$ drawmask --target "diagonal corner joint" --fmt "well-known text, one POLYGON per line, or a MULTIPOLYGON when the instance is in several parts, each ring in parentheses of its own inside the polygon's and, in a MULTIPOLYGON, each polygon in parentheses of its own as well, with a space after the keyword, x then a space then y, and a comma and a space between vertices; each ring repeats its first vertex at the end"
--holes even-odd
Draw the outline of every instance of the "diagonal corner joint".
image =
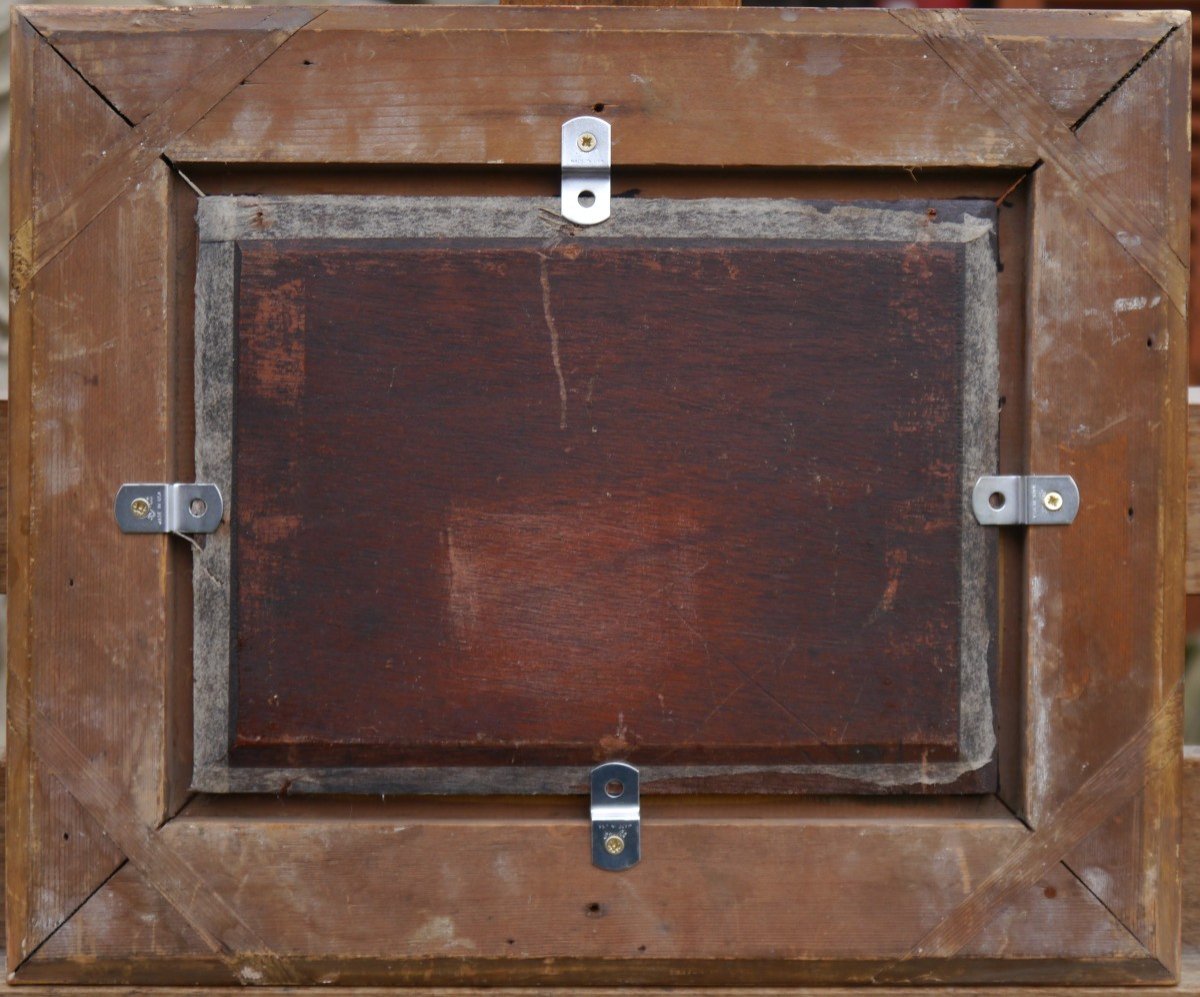
POLYGON ((76 76, 115 114, 120 118, 130 127, 134 127, 134 123, 119 109, 97 85, 82 72, 79 68, 53 41, 38 25, 35 21, 28 18, 24 18, 31 28, 65 65, 76 76))
MULTIPOLYGON (((1181 756, 1183 688, 1180 681, 1165 702, 1128 741, 1067 798, 1045 822, 1025 836, 954 910, 918 940, 905 955, 882 968, 873 982, 903 982, 909 978, 909 965, 917 960, 949 958, 957 954, 1005 908, 1016 895, 1038 882, 1050 868, 1063 862, 1065 855, 1130 799, 1142 791, 1151 778, 1181 756)), ((1117 919, 1138 945, 1145 946, 1124 923, 1117 919)), ((1147 958, 1157 958, 1147 950, 1147 958)), ((1111 915, 1108 906, 1099 904, 1111 915)))
MULTIPOLYGON (((1044 98, 1037 93, 993 41, 978 31, 969 20, 952 11, 891 9, 889 13, 917 36, 1022 140, 1037 150, 1040 160, 1056 168, 1089 214, 1111 234, 1125 252, 1153 279, 1178 313, 1184 315, 1190 276, 1187 267, 1172 248, 1164 232, 1145 222, 1142 214, 1112 182, 1107 171, 1072 128, 1062 123, 1044 98)), ((1166 44, 1170 30, 1158 44, 1166 44)))
MULTIPOLYGON (((91 168, 84 171, 65 193, 41 205, 31 217, 13 233, 13 294, 20 295, 38 272, 64 249, 155 162, 159 160, 167 146, 194 125, 301 30, 326 12, 285 6, 268 15, 254 29, 262 34, 252 41, 229 46, 185 86, 170 94, 150 113, 105 151, 91 168)), ((80 74, 101 99, 105 97, 80 74)))
POLYGON ((277 954, 262 938, 188 861, 165 842, 160 831, 143 823, 125 794, 66 734, 44 711, 34 710, 27 736, 33 753, 145 878, 196 932, 208 949, 228 966, 236 979, 279 985, 293 985, 309 982, 284 958, 277 954))
POLYGON ((1180 28, 1180 24, 1174 24, 1167 30, 1165 34, 1148 49, 1135 63, 1070 126, 1071 131, 1076 131, 1103 106, 1145 65, 1166 45, 1169 40, 1180 28))

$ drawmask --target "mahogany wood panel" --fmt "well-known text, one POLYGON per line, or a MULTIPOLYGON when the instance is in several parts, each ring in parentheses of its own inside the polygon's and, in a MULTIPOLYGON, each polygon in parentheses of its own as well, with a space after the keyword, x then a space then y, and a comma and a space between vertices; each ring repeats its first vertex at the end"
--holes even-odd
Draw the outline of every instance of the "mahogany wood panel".
POLYGON ((589 764, 614 755, 642 764, 935 761, 960 758, 960 658, 965 657, 963 585, 976 590, 994 570, 986 561, 963 578, 963 526, 964 372, 990 359, 968 355, 968 281, 962 245, 613 240, 506 246, 320 240, 242 243, 238 258, 234 550, 235 764, 589 764))

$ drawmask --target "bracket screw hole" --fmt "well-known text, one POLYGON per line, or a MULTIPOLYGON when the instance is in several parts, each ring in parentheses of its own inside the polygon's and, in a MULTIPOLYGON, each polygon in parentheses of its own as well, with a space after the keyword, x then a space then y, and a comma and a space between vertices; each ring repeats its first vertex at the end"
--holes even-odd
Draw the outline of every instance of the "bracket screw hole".
POLYGON ((998 491, 993 493, 988 497, 988 502, 991 507, 996 510, 1002 509, 1006 503, 1006 498, 1004 494, 998 491))
POLYGON ((611 779, 605 784, 604 789, 607 796, 614 799, 620 797, 624 791, 624 785, 622 781, 618 779, 611 779))
POLYGON ((624 840, 618 835, 608 835, 604 841, 605 850, 610 854, 617 855, 623 852, 625 847, 624 840))
POLYGON ((1061 494, 1055 491, 1048 491, 1043 498, 1043 505, 1048 511, 1055 512, 1061 509, 1063 504, 1063 499, 1061 494))
POLYGON ((199 518, 203 516, 207 510, 207 505, 204 499, 198 497, 192 499, 189 505, 189 511, 194 517, 199 518))
POLYGON ((596 199, 594 193, 588 189, 580 192, 577 199, 579 204, 584 208, 588 208, 594 205, 596 199))
POLYGON ((151 508, 149 501, 141 496, 132 500, 130 506, 130 510, 135 517, 139 519, 144 519, 149 515, 151 508))
POLYGON ((597 144, 596 136, 589 132, 585 132, 577 138, 577 145, 580 150, 585 153, 589 153, 595 149, 597 144))

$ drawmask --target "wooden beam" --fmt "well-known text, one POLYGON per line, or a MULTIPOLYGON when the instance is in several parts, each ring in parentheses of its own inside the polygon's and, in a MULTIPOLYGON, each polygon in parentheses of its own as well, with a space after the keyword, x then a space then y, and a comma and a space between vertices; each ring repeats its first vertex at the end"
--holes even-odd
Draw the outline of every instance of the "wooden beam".
POLYGON ((1200 387, 1190 387, 1188 401, 1187 527, 1186 535, 1187 557, 1186 585, 1188 595, 1200 594, 1200 387))

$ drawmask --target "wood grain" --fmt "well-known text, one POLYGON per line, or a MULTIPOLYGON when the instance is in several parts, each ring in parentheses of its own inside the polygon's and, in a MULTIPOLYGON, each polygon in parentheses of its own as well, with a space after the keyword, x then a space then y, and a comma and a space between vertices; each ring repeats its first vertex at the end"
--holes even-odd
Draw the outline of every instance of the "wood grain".
MULTIPOLYGON (((45 298, 15 297, 11 314, 8 637, 7 898, 8 954, 14 966, 70 915, 122 860, 120 854, 97 833, 85 815, 56 782, 36 773, 27 739, 13 733, 15 726, 27 720, 32 698, 59 681, 105 681, 107 658, 80 667, 75 653, 53 643, 96 628, 107 614, 90 615, 91 607, 74 599, 80 559, 112 519, 95 520, 95 512, 105 501, 91 494, 93 518, 69 499, 69 488, 55 484, 60 514, 73 523, 57 544, 45 540, 48 483, 83 472, 72 450, 79 440, 81 415, 36 377, 47 373, 46 352, 62 357, 62 385, 77 397, 95 397, 86 380, 97 376, 104 354, 88 349, 108 340, 106 332, 72 314, 55 314, 55 301, 81 303, 80 288, 96 288, 78 270, 48 274, 45 298), (54 346, 44 330, 70 327, 75 340, 54 346), (53 456, 35 481, 33 462, 46 460, 48 449, 53 456), (61 638, 56 637, 56 622, 67 621, 61 638)), ((128 128, 39 37, 20 14, 13 14, 13 229, 31 220, 35 204, 58 197, 99 159, 105 146, 119 139, 128 128), (37 128, 43 116, 55 126, 37 128)), ((111 214, 92 236, 110 247, 110 265, 125 257, 115 251, 117 218, 111 214)), ((131 286, 129 301, 135 314, 147 304, 142 292, 131 286)), ((106 573, 105 565, 94 564, 84 594, 106 573)), ((113 760, 118 766, 128 758, 126 741, 113 760)), ((120 576, 121 567, 114 564, 109 583, 120 576)), ((104 705, 99 704, 96 718, 103 727, 104 705)), ((127 688, 115 674, 112 690, 127 688)), ((145 792, 124 781, 131 794, 145 792)), ((65 709, 81 711, 84 700, 65 709)))
MULTIPOLYGON (((678 243, 650 252, 616 240, 491 248, 317 241, 243 243, 239 256, 236 460, 235 765, 588 764, 616 755, 643 764, 940 761, 960 758, 961 657, 962 469, 939 455, 963 451, 964 373, 978 362, 965 357, 968 286, 962 247, 951 242, 906 249, 850 243, 678 243), (741 338, 740 300, 758 301, 754 341, 741 338), (881 372, 879 358, 902 352, 906 361, 881 372), (348 531, 364 540, 354 551, 336 543, 348 531)), ((913 206, 922 225, 939 209, 913 206)))
MULTIPOLYGON (((336 162, 558 164, 558 129, 564 119, 602 104, 615 125, 614 160, 624 165, 800 166, 1031 166, 1039 155, 1032 145, 1016 136, 946 64, 928 58, 928 46, 882 12, 857 11, 832 19, 827 11, 794 20, 775 11, 664 10, 651 13, 616 8, 588 11, 594 30, 585 37, 563 30, 565 10, 511 7, 498 12, 506 26, 503 62, 484 75, 479 72, 496 40, 494 21, 482 29, 477 15, 415 12, 400 31, 370 33, 343 11, 331 10, 167 150, 172 161, 336 162), (788 110, 802 96, 824 108, 819 118, 798 117, 788 110), (889 100, 877 100, 876 67, 885 58, 889 69, 889 100), (690 70, 698 64, 730 68, 692 80, 690 70), (937 143, 929 142, 928 121, 943 122, 937 143), (348 54, 369 48, 376 55, 369 64, 348 54), (251 138, 269 127, 272 141, 262 145, 251 138), (792 67, 786 72, 760 72, 762 66, 792 67), (524 109, 515 121, 505 110, 513 105, 524 109), (759 110, 754 116, 741 113, 750 102, 759 110)), ((393 16, 384 10, 377 24, 386 25, 393 16)), ((1171 24, 1158 19, 1158 38, 1171 24)))
POLYGON ((1189 391, 1188 422, 1187 527, 1186 532, 1187 556, 1187 591, 1189 595, 1200 594, 1200 389, 1192 387, 1189 391))
POLYGON ((139 124, 123 132, 118 140, 103 147, 103 155, 94 158, 83 175, 56 196, 41 198, 31 218, 14 229, 12 283, 15 294, 21 294, 32 278, 90 223, 160 159, 164 146, 189 128, 313 15, 305 9, 295 8, 265 20, 266 31, 248 45, 244 40, 219 55, 182 88, 169 96, 139 124))
MULTIPOLYGON (((698 959, 692 970, 711 981, 830 980, 846 975, 864 982, 880 967, 871 960, 900 955, 967 894, 1026 833, 1011 820, 908 824, 900 848, 895 823, 791 820, 783 809, 773 819, 695 814, 676 819, 647 812, 644 841, 656 857, 620 879, 580 868, 579 855, 587 850, 587 824, 581 815, 559 819, 536 815, 500 823, 458 818, 437 819, 435 809, 381 821, 367 808, 355 819, 256 822, 183 816, 163 828, 163 840, 183 855, 213 889, 254 923, 273 950, 306 978, 339 964, 339 981, 360 982, 402 972, 414 982, 429 973, 481 982, 547 978, 546 959, 571 979, 639 983, 656 978, 668 959, 698 959), (902 917, 870 918, 880 883, 885 882, 902 917), (296 888, 302 882, 306 892, 344 896, 360 917, 345 919, 343 903, 306 904, 296 888), (753 864, 722 861, 731 846, 752 850, 753 864), (955 860, 929 867, 925 857, 928 848, 945 849, 955 860), (685 897, 668 884, 684 874, 697 886, 685 897), (405 864, 391 867, 383 858, 400 842, 405 864), (827 897, 821 906, 796 903, 796 896, 827 897), (858 844, 849 851, 843 846, 847 831, 858 844), (745 952, 745 959, 727 960, 725 952, 745 952), (380 960, 404 960, 385 970, 380 960)), ((1113 918, 1094 919, 1094 906, 1071 879, 1051 872, 1022 895, 1023 915, 980 938, 972 953, 1002 945, 1017 964, 1062 956, 1061 920, 1086 916, 1094 924, 1080 960, 1105 952, 1136 960, 1141 949, 1113 918)), ((920 965, 932 980, 965 971, 934 958, 920 965)), ((155 970, 136 959, 126 968, 135 978, 153 977, 155 970)), ((194 949, 175 954, 197 960, 204 954, 194 949)), ((92 962, 93 981, 109 970, 92 962)), ((69 957, 71 945, 45 954, 69 957)))
MULTIPOLYGON (((905 958, 879 975, 878 980, 909 979, 907 963, 929 955, 949 955, 958 952, 983 928, 992 923, 1009 898, 1038 880, 1060 857, 1132 797, 1140 794, 1162 769, 1178 764, 1179 746, 1182 740, 1182 685, 1157 714, 1101 768, 1092 773, 1085 783, 1033 833, 1024 839, 952 913, 919 940, 905 958)), ((1164 980, 1171 976, 1164 969, 1164 980)))
MULTIPOLYGON (((996 46, 959 16, 945 11, 914 17, 912 11, 896 9, 892 14, 916 31, 971 89, 1037 150, 1042 161, 1053 165, 1074 196, 1144 269, 1179 313, 1184 311, 1189 280, 1185 247, 1181 254, 1154 218, 1147 219, 1143 210, 1126 198, 1122 188, 1110 183, 1105 165, 1075 130, 1065 125, 996 46)), ((1168 147, 1168 159, 1181 156, 1178 150, 1168 147)), ((1177 17, 1175 27, 1183 23, 1185 15, 1177 17)))
MULTIPOLYGON (((95 495, 111 500, 111 473, 171 473, 177 451, 172 331, 170 168, 153 164, 150 183, 121 194, 36 275, 14 314, 13 491, 14 724, 10 890, 17 909, 11 965, 60 927, 19 973, 24 981, 194 982, 233 979, 241 962, 207 955, 188 919, 164 920, 163 944, 137 920, 160 909, 149 884, 163 880, 153 848, 105 885, 92 874, 106 862, 70 867, 58 856, 95 829, 69 793, 28 755, 44 714, 141 821, 173 852, 262 939, 232 941, 247 959, 268 946, 309 981, 505 982, 771 984, 864 981, 934 928, 1030 833, 1018 821, 922 815, 812 821, 807 815, 691 814, 653 824, 660 859, 627 876, 597 879, 585 861, 585 818, 479 809, 468 821, 394 821, 357 801, 322 820, 302 806, 281 817, 185 814, 163 825, 165 674, 180 643, 172 619, 177 579, 159 541, 116 548, 95 495), (118 386, 119 396, 75 413, 63 404, 76 371, 118 386), (49 491, 49 482, 83 467, 83 507, 49 491), (30 917, 37 905, 61 915, 69 888, 83 904, 68 924, 30 917), (50 793, 69 822, 70 847, 44 817, 50 793), (130 330, 97 360, 101 324, 130 330), (87 580, 81 606, 57 589, 64 577, 87 580), (742 849, 755 854, 758 865, 727 862, 742 849), (113 272, 136 263, 141 285, 113 272), (129 286, 120 306, 104 290, 129 286)), ((929 167, 1032 166, 1039 153, 943 63, 918 59, 925 43, 887 15, 757 11, 785 29, 729 30, 737 11, 553 11, 515 8, 502 12, 333 11, 288 44, 168 149, 227 173, 251 164, 381 164, 552 167, 561 118, 605 103, 628 164, 929 167), (711 126, 738 121, 752 93, 766 110, 728 131, 711 126), (602 27, 579 32, 563 16, 601 18, 602 27), (530 26, 519 31, 486 31, 503 15, 530 26), (878 100, 879 73, 900 89, 878 100), (528 108, 530 120, 513 127, 513 107, 528 108)), ((1072 530, 1026 538, 1027 614, 1031 737, 1022 776, 1022 812, 1038 828, 1160 708, 1175 680, 1182 553, 1164 548, 1183 529, 1183 437, 1178 324, 1131 311, 1109 321, 1116 300, 1155 296, 1154 284, 1073 199, 1072 187, 1051 162, 1032 172, 1028 379, 1013 406, 1030 428, 1027 463, 1075 472, 1089 503, 1072 530), (1096 550, 1115 577, 1099 579, 1096 550)), ((912 961, 922 981, 1159 982, 1172 972, 1174 767, 1099 829, 1084 853, 1009 900, 958 957, 912 961)), ((1150 58, 1168 57, 1166 115, 1134 114, 1137 128, 1106 118, 1112 95, 1080 128, 1081 141, 1114 151, 1107 176, 1131 177, 1128 194, 1173 247, 1179 114, 1177 54, 1169 39, 1150 58)), ((1174 27, 1168 17, 1097 17, 1095 43, 1123 34, 1145 53, 1174 27)), ((35 132, 26 124, 16 146, 17 173, 30 187, 13 202, 17 226, 37 209, 35 132)), ((106 151, 81 112, 43 141, 61 149, 106 151)), ((1074 101, 1101 77, 1071 75, 1046 86, 1074 101)), ((1019 41, 1029 20, 999 50, 1045 59, 1046 46, 1019 41)), ((1073 125, 1137 60, 1115 70, 1068 123, 1073 125)), ((42 42, 25 32, 24 68, 42 42)))
MULTIPOLYGON (((0 990, 12 995, 28 995, 32 997, 209 997, 245 993, 241 988, 186 984, 169 987, 108 985, 84 986, 0 984, 0 990)), ((912 986, 786 986, 749 984, 723 989, 731 997, 861 997, 868 994, 883 997, 912 997, 912 986)), ((1134 997, 1148 992, 1144 987, 1082 984, 1066 986, 1016 985, 989 989, 989 993, 1013 997, 1134 997)), ((487 993, 496 997, 575 997, 580 988, 551 986, 523 987, 502 986, 487 989, 487 993)), ((1200 993, 1200 953, 1190 953, 1184 956, 1182 977, 1178 985, 1167 991, 1175 997, 1198 997, 1200 993)), ((712 989, 685 983, 675 986, 638 988, 638 994, 647 997, 710 997, 712 989)), ((421 987, 420 993, 436 997, 479 997, 483 990, 469 986, 421 987)), ((966 997, 978 988, 947 986, 925 986, 919 991, 927 997, 966 997)), ((395 997, 395 988, 348 986, 341 991, 349 997, 395 997)), ((586 988, 590 997, 624 997, 629 991, 626 987, 595 986, 586 988)), ((264 997, 295 997, 297 989, 263 987, 254 991, 264 997)))
MULTIPOLYGON (((577 12, 549 7, 510 7, 499 13, 447 8, 370 12, 375 40, 361 17, 330 9, 304 40, 325 57, 282 54, 271 74, 256 74, 237 99, 248 115, 271 117, 272 134, 282 141, 251 156, 310 163, 316 147, 330 143, 318 160, 422 161, 413 137, 459 104, 450 88, 458 88, 478 113, 448 122, 427 152, 446 146, 438 161, 556 162, 558 124, 603 102, 619 124, 620 162, 638 161, 626 135, 665 127, 678 137, 689 107, 713 123, 703 143, 654 149, 652 160, 694 163, 696 155, 744 155, 747 147, 736 138, 751 125, 716 87, 738 84, 737 73, 751 72, 760 55, 755 37, 783 33, 828 36, 820 41, 796 39, 799 68, 812 51, 811 72, 765 75, 755 86, 767 88, 754 103, 769 117, 794 88, 820 87, 827 101, 875 93, 868 79, 874 38, 902 40, 906 30, 877 11, 808 11, 802 19, 768 10, 592 9, 587 23, 606 32, 591 36, 587 49, 601 62, 573 62, 559 39, 578 24, 577 12), (494 29, 498 15, 505 29, 542 32, 541 57, 529 60, 514 55, 481 76, 478 61, 461 73, 481 39, 455 35, 462 63, 439 42, 449 30, 494 29), (732 68, 730 80, 713 73, 713 87, 678 88, 689 65, 685 46, 666 45, 662 30, 729 33, 727 41, 696 39, 713 57, 703 64, 732 68), (380 125, 355 138, 330 117, 330 108, 372 107, 380 125), (483 113, 514 85, 527 95, 520 127, 501 129, 506 112, 483 113), (302 87, 309 113, 298 119, 288 111, 281 76, 291 76, 285 87, 302 87), (378 53, 369 72, 353 61, 340 66, 335 54, 348 46, 378 53), (436 115, 424 116, 425 101, 400 97, 436 80, 436 115), (404 34, 389 46, 412 63, 406 70, 374 47, 394 29, 404 34), (642 83, 615 70, 608 76, 600 65, 619 59, 642 83), (477 148, 485 135, 511 150, 477 148), (644 59, 636 53, 648 43, 654 46, 644 59), (472 129, 455 140, 455 128, 472 129), (385 82, 379 72, 400 75, 385 82), (503 65, 516 67, 508 80, 503 65)), ((136 25, 99 10, 83 22, 44 7, 34 14, 39 29, 132 121, 138 122, 162 97, 186 84, 204 58, 245 31, 248 12, 205 15, 202 26, 186 11, 142 11, 136 25)), ((967 14, 1039 88, 1068 124, 1078 121, 1165 32, 1161 17, 1051 15, 1056 30, 1048 32, 1024 15, 977 11, 967 14)), ((903 59, 889 54, 890 73, 903 66, 906 76, 895 76, 889 97, 898 137, 911 136, 908 153, 889 161, 904 166, 927 161, 917 134, 928 100, 962 99, 929 80, 912 78, 925 70, 919 45, 901 44, 903 59)), ((832 138, 847 156, 851 133, 823 136, 803 120, 787 119, 773 145, 796 133, 792 153, 828 150, 832 138)), ((172 160, 245 158, 206 152, 172 152, 172 160)), ((862 143, 870 131, 854 126, 853 142, 862 143)), ((858 114, 871 114, 871 100, 858 100, 858 114)))
MULTIPOLYGON (((691 8, 714 7, 739 7, 741 0, 577 0, 577 6, 614 6, 651 7, 687 7, 691 8)), ((500 0, 502 5, 514 5, 551 6, 560 5, 561 0, 500 0)))
POLYGON ((8 495, 9 441, 8 400, 0 398, 0 524, 6 524, 0 527, 0 594, 7 592, 7 566, 8 556, 7 539, 8 495))
MULTIPOLYGON (((1185 526, 1187 324, 1184 312, 1166 306, 1149 280, 1139 292, 1128 283, 1100 279, 1106 253, 1093 255, 1092 309, 1108 308, 1114 318, 1098 320, 1081 298, 1075 300, 1097 343, 1107 328, 1110 347, 1155 368, 1122 403, 1079 412, 1072 439, 1069 420, 1059 424, 1058 454, 1094 449, 1097 459, 1119 447, 1125 424, 1110 425, 1108 420, 1147 413, 1144 433, 1157 453, 1158 467, 1136 467, 1141 458, 1131 459, 1122 486, 1129 497, 1122 524, 1119 491, 1112 491, 1112 505, 1097 510, 1095 543, 1106 534, 1117 541, 1107 564, 1119 564, 1128 551, 1130 566, 1146 583, 1129 578, 1143 602, 1132 613, 1150 613, 1162 625, 1134 638, 1141 650, 1132 666, 1143 679, 1139 693, 1145 711, 1156 709, 1171 695, 1181 673, 1179 649, 1184 643, 1184 600, 1178 581, 1184 576, 1184 550, 1177 538, 1185 526), (1125 312, 1127 296, 1148 308, 1125 312), (1155 525, 1137 520, 1148 509, 1155 525)), ((1148 225, 1157 226, 1167 250, 1183 262, 1189 258, 1190 41, 1185 31, 1174 32, 1111 99, 1086 120, 1075 133, 1094 152, 1103 177, 1119 177, 1123 195, 1148 225), (1147 159, 1136 150, 1155 142, 1163 153, 1147 159)), ((1065 859, 1097 895, 1168 966, 1179 959, 1178 836, 1179 766, 1166 767, 1143 792, 1096 831, 1065 859)), ((1123 732, 1133 715, 1134 686, 1126 680, 1132 662, 1110 657, 1106 666, 1125 683, 1123 705, 1097 700, 1096 722, 1104 723, 1110 708, 1120 712, 1123 732)), ((1087 660, 1090 680, 1096 680, 1104 655, 1094 653, 1100 630, 1078 633, 1082 643, 1064 647, 1066 674, 1074 673, 1074 662, 1087 660)), ((1073 574, 1092 553, 1062 549, 1057 567, 1073 574)), ((1058 689, 1072 696, 1078 672, 1058 689)), ((1050 435, 1039 436, 1035 445, 1050 447, 1050 435)))

